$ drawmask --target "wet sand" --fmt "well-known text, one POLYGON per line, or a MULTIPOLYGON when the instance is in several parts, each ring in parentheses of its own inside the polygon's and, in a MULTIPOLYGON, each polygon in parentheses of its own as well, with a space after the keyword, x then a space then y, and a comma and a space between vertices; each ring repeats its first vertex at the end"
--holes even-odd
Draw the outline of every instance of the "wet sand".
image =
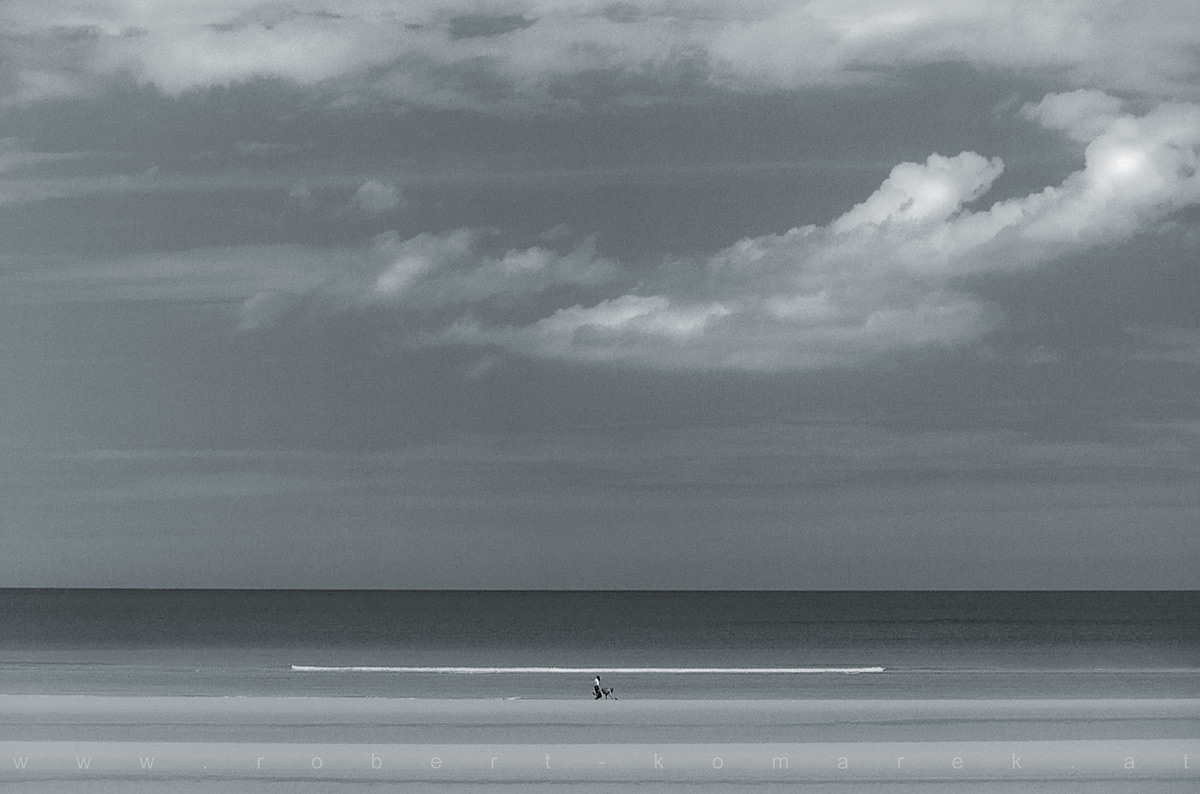
POLYGON ((573 791, 783 790, 802 782, 815 791, 1001 791, 1088 791, 1191 792, 1200 786, 1200 699, 1079 699, 629 700, 417 699, 333 697, 249 697, 0 695, 0 783, 19 792, 132 791, 227 792, 231 780, 242 790, 272 792, 377 790, 384 783, 404 783, 404 791, 545 790, 570 782, 573 791))
POLYGON ((40 731, 50 738, 143 740, 162 737, 163 731, 216 731, 228 741, 289 739, 302 734, 323 733, 326 740, 344 739, 349 732, 381 732, 393 737, 395 730, 415 730, 448 742, 494 740, 497 731, 504 731, 506 739, 545 740, 541 733, 548 726, 559 741, 640 741, 659 738, 658 729, 670 729, 681 741, 719 729, 729 740, 746 741, 748 732, 758 731, 764 736, 786 731, 789 737, 808 742, 836 734, 875 732, 882 737, 896 728, 922 740, 942 739, 947 727, 959 739, 964 729, 976 736, 1009 724, 1026 733, 1043 732, 1034 738, 1091 738, 1106 725, 1120 727, 1122 733, 1162 739, 1178 731, 1200 733, 1200 699, 865 699, 793 700, 635 699, 613 700, 360 698, 356 697, 257 697, 0 695, 0 739, 40 731), (1062 728, 1054 736, 1046 735, 1049 726, 1075 726, 1077 737, 1062 728))

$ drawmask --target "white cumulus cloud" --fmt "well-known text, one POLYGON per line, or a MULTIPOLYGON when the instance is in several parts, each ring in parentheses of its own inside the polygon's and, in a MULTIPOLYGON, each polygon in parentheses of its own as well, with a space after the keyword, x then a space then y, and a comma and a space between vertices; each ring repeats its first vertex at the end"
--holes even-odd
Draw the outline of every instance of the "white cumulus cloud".
POLYGON ((527 355, 665 368, 792 369, 856 363, 893 352, 965 343, 978 338, 1001 321, 996 310, 958 285, 963 275, 1036 267, 1064 255, 1124 240, 1153 227, 1181 207, 1200 202, 1200 106, 1168 103, 1140 117, 1124 112, 1119 101, 1097 91, 1048 96, 1022 110, 1023 115, 1081 140, 1086 130, 1085 167, 1040 192, 974 208, 1003 170, 1002 161, 971 152, 897 165, 876 192, 828 225, 799 227, 782 234, 743 239, 698 265, 694 284, 674 294, 638 291, 595 304, 564 307, 528 326, 488 327, 473 321, 457 323, 444 337, 449 341, 499 345, 527 355))

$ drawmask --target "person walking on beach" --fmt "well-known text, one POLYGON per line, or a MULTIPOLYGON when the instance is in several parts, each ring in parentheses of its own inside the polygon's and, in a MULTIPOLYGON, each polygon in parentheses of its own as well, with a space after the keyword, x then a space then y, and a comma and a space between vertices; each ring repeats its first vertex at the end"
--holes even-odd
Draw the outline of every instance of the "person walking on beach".
POLYGON ((593 685, 594 695, 594 699, 608 698, 615 699, 612 693, 614 689, 602 687, 599 676, 597 675, 594 680, 593 685))

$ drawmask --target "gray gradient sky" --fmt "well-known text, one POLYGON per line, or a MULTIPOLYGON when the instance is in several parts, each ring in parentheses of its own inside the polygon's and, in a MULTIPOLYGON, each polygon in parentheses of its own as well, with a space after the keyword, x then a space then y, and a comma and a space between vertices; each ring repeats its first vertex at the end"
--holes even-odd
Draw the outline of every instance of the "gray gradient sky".
POLYGON ((783 588, 1198 588, 1200 573, 1200 6, 1193 2, 850 0, 831 2, 364 1, 14 2, 0 13, 0 586, 783 588))

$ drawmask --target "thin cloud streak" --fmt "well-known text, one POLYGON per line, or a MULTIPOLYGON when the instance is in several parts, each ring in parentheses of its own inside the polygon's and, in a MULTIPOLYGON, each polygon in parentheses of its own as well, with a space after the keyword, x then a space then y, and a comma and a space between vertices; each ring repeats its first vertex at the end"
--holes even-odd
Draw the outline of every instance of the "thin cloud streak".
MULTIPOLYGON (((935 566, 945 587, 1046 586, 1045 572, 1030 576, 1030 560, 1053 560, 1055 587, 1132 586, 1150 573, 1171 586, 1186 586, 1191 574, 1177 558, 1165 571, 1152 543, 1185 543, 1197 498, 1187 487, 1197 475, 1197 428, 1159 423, 1120 440, 1061 444, 1011 430, 912 432, 837 422, 720 429, 659 429, 633 436, 620 431, 466 435, 385 453, 311 451, 98 450, 54 456, 55 490, 17 489, 12 493, 12 515, 50 517, 38 543, 59 553, 4 558, 4 572, 13 582, 95 587, 104 569, 82 559, 110 561, 136 546, 140 586, 205 586, 218 574, 224 586, 345 587, 344 571, 355 570, 355 586, 461 586, 465 574, 475 586, 528 587, 531 579, 547 587, 707 587, 720 586, 912 588, 907 564, 935 566), (81 543, 98 511, 121 517, 100 545, 81 543), (1097 544, 1120 557, 1120 569, 1105 569, 1079 550, 1097 544), (578 550, 599 537, 611 550, 604 571, 578 550), (449 548, 464 549, 452 573, 435 564, 449 548), (737 566, 739 578, 714 580, 712 565, 737 566), (290 566, 278 566, 280 548, 290 549, 290 566)), ((9 462, 36 472, 46 464, 23 455, 9 462)), ((14 544, 19 551, 34 545, 25 535, 14 544)))
POLYGON ((465 433, 444 441, 415 443, 400 450, 370 453, 302 449, 288 450, 92 450, 43 456, 80 474, 78 487, 63 488, 55 498, 69 502, 161 502, 198 499, 219 500, 329 492, 415 499, 413 473, 443 471, 451 482, 472 479, 495 490, 528 478, 582 483, 591 478, 599 491, 615 484, 642 491, 656 488, 771 489, 853 489, 867 486, 1019 480, 1088 483, 1190 478, 1200 474, 1200 425, 1174 422, 1140 422, 1111 427, 1112 439, 1052 443, 1028 432, 1005 429, 967 430, 900 430, 839 421, 815 422, 752 428, 694 430, 656 428, 633 440, 621 431, 543 431, 518 440, 497 434, 465 433), (96 487, 95 479, 112 481, 96 487))

